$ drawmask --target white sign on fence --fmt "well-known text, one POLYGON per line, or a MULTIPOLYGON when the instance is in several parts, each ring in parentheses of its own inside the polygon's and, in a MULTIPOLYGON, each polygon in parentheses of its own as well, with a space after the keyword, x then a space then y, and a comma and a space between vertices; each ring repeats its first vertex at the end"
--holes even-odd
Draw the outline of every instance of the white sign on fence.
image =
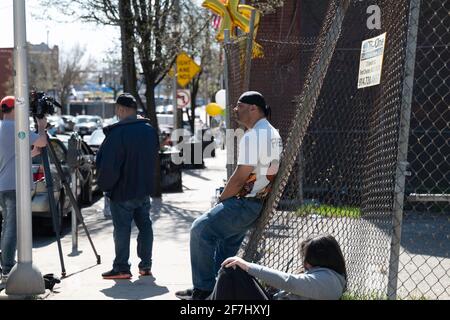
POLYGON ((386 33, 384 33, 379 36, 369 39, 363 41, 361 49, 360 63, 358 81, 358 89, 366 87, 374 86, 380 84, 384 52, 385 45, 386 33))
POLYGON ((177 105, 178 109, 189 108, 190 108, 191 104, 190 90, 184 89, 177 89, 177 105))

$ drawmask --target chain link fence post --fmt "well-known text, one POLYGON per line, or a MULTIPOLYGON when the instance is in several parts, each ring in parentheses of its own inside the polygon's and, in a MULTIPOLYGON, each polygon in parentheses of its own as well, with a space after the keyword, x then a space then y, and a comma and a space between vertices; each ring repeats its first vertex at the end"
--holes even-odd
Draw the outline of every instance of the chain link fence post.
MULTIPOLYGON (((230 105, 230 95, 229 88, 230 90, 229 81, 229 58, 225 52, 224 67, 224 78, 225 88, 226 96, 225 94, 226 122, 226 132, 228 132, 232 127, 231 121, 232 117, 231 115, 232 111, 232 107, 230 105)), ((231 151, 234 150, 234 140, 229 138, 230 134, 226 134, 225 137, 226 141, 227 159, 226 167, 227 171, 227 180, 230 178, 233 172, 233 159, 234 157, 231 151)), ((224 30, 224 49, 230 42, 230 30, 226 29, 228 30, 224 30)))
MULTIPOLYGON (((302 270, 302 260, 299 243, 313 233, 327 233, 333 235, 341 245, 347 265, 348 283, 344 299, 448 299, 450 294, 450 163, 447 158, 450 153, 450 87, 447 82, 450 74, 450 21, 448 1, 434 0, 401 0, 397 1, 375 0, 369 4, 364 1, 350 1, 344 18, 342 14, 343 1, 334 0, 325 2, 297 1, 286 1, 283 8, 263 18, 257 41, 264 49, 264 58, 252 60, 250 79, 251 89, 262 92, 273 111, 270 121, 279 131, 284 143, 284 150, 278 175, 260 219, 243 243, 240 254, 246 258, 272 268, 295 273, 302 270), (366 58, 371 39, 386 34, 379 84, 358 89, 358 75, 367 71, 359 63, 366 58), (340 35, 330 26, 341 18, 340 35), (368 13, 369 5, 375 14, 368 13), (380 22, 375 22, 378 11, 380 22)), ((230 101, 236 101, 240 93, 246 89, 246 47, 248 37, 237 37, 225 46, 228 62, 230 101)), ((231 121, 231 128, 238 128, 236 122, 231 121)))
MULTIPOLYGON (((323 26, 321 33, 321 38, 318 42, 322 45, 317 46, 315 54, 310 67, 309 76, 301 96, 297 115, 293 121, 293 127, 286 143, 279 170, 273 186, 273 190, 282 190, 285 188, 289 174, 297 158, 303 139, 317 103, 326 74, 339 38, 342 26, 350 1, 344 0, 342 1, 333 1, 330 5, 328 16, 329 20, 323 26)), ((244 258, 253 261, 258 260, 257 245, 262 236, 263 228, 281 199, 280 195, 273 191, 267 199, 260 219, 259 219, 255 229, 250 236, 244 254, 244 258)))
POLYGON ((246 54, 245 63, 245 79, 244 83, 246 92, 250 90, 250 82, 251 64, 253 47, 255 23, 256 12, 254 9, 251 11, 250 24, 250 31, 247 36, 248 37, 247 42, 246 54))
POLYGON ((414 76, 414 70, 416 58, 417 35, 420 6, 420 0, 410 0, 408 29, 406 47, 406 56, 403 85, 402 94, 402 104, 400 114, 400 126, 399 135, 397 165, 395 181, 395 192, 393 208, 393 230, 391 244, 388 283, 388 298, 393 301, 397 296, 397 284, 399 265, 400 246, 404 199, 405 193, 405 178, 407 174, 408 166, 407 160, 411 110, 411 103, 413 94, 414 76))

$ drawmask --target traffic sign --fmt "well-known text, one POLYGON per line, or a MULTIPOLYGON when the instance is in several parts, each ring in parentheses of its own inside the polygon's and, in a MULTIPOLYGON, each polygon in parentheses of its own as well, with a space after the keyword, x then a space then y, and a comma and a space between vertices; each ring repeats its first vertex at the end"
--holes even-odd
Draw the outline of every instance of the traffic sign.
POLYGON ((177 108, 181 109, 190 107, 191 100, 190 95, 190 90, 182 89, 177 89, 177 108))
POLYGON ((180 86, 184 87, 201 71, 201 67, 194 62, 186 53, 183 52, 178 55, 176 60, 177 68, 177 80, 180 86))

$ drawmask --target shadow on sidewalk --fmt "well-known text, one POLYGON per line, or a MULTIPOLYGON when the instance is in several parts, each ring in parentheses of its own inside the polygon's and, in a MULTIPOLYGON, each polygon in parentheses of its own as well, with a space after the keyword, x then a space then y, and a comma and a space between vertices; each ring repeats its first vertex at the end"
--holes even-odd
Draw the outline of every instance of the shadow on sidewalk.
POLYGON ((112 280, 115 284, 110 288, 100 290, 104 295, 113 298, 113 299, 140 300, 162 295, 169 292, 168 288, 164 286, 158 286, 155 282, 155 277, 138 277, 140 278, 134 281, 128 280, 112 280))
POLYGON ((187 175, 189 175, 193 177, 198 178, 205 181, 211 181, 211 179, 205 177, 201 174, 205 174, 201 171, 197 170, 184 170, 183 173, 187 175))
MULTIPOLYGON (((165 215, 169 215, 180 219, 180 224, 185 224, 190 226, 195 219, 199 216, 205 212, 203 212, 198 210, 194 210, 186 209, 173 205, 174 204, 165 203, 158 199, 152 198, 152 206, 151 210, 152 216, 152 221, 155 222, 160 218, 165 215)), ((181 205, 184 202, 180 202, 181 205)))

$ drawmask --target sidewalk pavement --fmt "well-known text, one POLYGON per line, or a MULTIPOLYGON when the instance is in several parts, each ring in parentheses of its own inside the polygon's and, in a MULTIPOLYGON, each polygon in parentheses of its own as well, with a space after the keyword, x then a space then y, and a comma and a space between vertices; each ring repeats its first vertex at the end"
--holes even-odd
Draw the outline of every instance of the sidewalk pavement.
MULTIPOLYGON (((216 188, 222 185, 226 175, 226 151, 216 149, 216 158, 205 159, 206 169, 183 170, 183 192, 163 194, 162 201, 153 199, 151 214, 154 232, 152 277, 140 277, 137 268, 139 261, 136 251, 137 228, 133 225, 130 247, 130 260, 133 277, 129 280, 103 280, 100 274, 111 269, 114 256, 113 231, 112 221, 103 218, 103 197, 89 208, 82 209, 83 217, 95 247, 101 258, 101 264, 97 265, 95 255, 81 225, 79 229, 78 254, 72 255, 72 240, 70 226, 61 240, 66 272, 66 277, 56 284, 52 293, 49 289, 39 298, 50 300, 97 300, 120 299, 144 299, 167 300, 177 299, 174 293, 192 286, 189 250, 189 231, 193 220, 210 208, 211 200, 216 188)), ((61 277, 61 268, 56 241, 52 237, 44 241, 35 241, 33 251, 33 261, 42 274, 53 273, 57 276, 61 277)), ((0 294, 0 299, 8 299, 3 290, 0 294)))

